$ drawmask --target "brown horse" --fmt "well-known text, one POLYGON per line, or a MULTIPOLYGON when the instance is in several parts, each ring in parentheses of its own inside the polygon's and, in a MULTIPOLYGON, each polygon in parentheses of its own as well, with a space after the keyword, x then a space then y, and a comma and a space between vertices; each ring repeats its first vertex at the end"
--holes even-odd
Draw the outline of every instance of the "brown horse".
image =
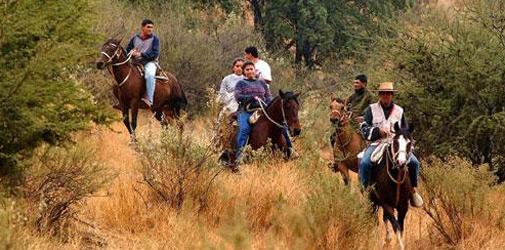
POLYGON ((408 158, 411 153, 413 141, 409 131, 401 129, 397 122, 394 126, 394 136, 391 144, 388 144, 378 165, 372 169, 372 177, 371 179, 373 186, 370 196, 375 212, 377 211, 379 206, 383 208, 383 219, 386 229, 386 243, 389 244, 391 237, 387 224, 389 220, 397 237, 401 249, 405 249, 402 237, 404 229, 404 222, 409 206, 409 202, 412 193, 412 189, 407 166, 408 158), (395 217, 394 210, 397 209, 397 218, 395 217))
MULTIPOLYGON (((288 148, 283 133, 285 126, 287 126, 289 133, 294 136, 299 136, 301 132, 301 126, 298 118, 299 106, 298 98, 299 94, 295 94, 292 92, 284 92, 279 89, 279 96, 273 99, 267 107, 264 107, 265 112, 263 113, 252 127, 248 142, 252 149, 256 150, 266 145, 269 139, 271 140, 273 148, 282 150, 286 155, 288 148)), ((220 160, 226 162, 235 162, 235 157, 234 150, 237 142, 236 137, 236 130, 235 133, 230 133, 230 134, 225 152, 221 155, 220 160)))
POLYGON ((337 98, 332 94, 330 105, 330 121, 335 130, 334 134, 332 136, 332 143, 334 160, 332 164, 332 167, 335 172, 340 172, 346 185, 349 185, 350 180, 349 173, 349 169, 357 174, 359 162, 357 155, 363 150, 366 145, 363 139, 351 125, 349 121, 350 115, 351 113, 346 110, 346 106, 342 100, 337 98))
MULTIPOLYGON (((131 58, 120 45, 120 40, 110 39, 101 47, 101 54, 96 63, 98 69, 103 69, 107 67, 109 71, 113 76, 118 84, 113 88, 114 95, 119 99, 119 104, 123 117, 123 121, 130 135, 132 144, 136 142, 135 131, 137 123, 138 108, 148 108, 141 100, 146 91, 145 81, 137 67, 132 63, 131 58), (129 111, 131 108, 131 121, 130 123, 129 111)), ((164 79, 157 79, 152 110, 155 114, 155 118, 162 123, 163 126, 167 125, 168 121, 180 116, 181 110, 185 109, 187 102, 183 89, 177 80, 172 74, 163 72, 164 79)))

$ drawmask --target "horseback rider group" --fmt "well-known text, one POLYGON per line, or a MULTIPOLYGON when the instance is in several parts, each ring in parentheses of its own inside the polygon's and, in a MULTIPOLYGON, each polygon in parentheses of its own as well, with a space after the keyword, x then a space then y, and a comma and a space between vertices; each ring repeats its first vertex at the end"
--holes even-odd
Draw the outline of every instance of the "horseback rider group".
MULTIPOLYGON (((272 79, 270 65, 260 58, 256 47, 247 47, 244 51, 244 59, 238 58, 233 61, 231 74, 225 77, 222 81, 219 93, 219 101, 225 106, 219 117, 226 117, 232 114, 237 113, 238 128, 234 152, 235 157, 231 165, 237 167, 243 149, 248 142, 251 129, 250 119, 253 111, 268 106, 272 100, 270 89, 272 79)), ((393 138, 393 124, 398 123, 403 130, 408 128, 403 108, 392 101, 397 90, 393 88, 393 82, 381 83, 377 91, 379 102, 374 102, 372 95, 367 88, 368 78, 363 74, 358 74, 353 82, 354 94, 345 100, 344 104, 349 107, 351 120, 358 126, 362 137, 370 143, 364 152, 359 165, 359 180, 363 187, 367 187, 373 184, 371 180, 372 156, 381 143, 388 142, 393 138)), ((146 96, 141 99, 153 110, 156 84, 156 73, 158 66, 157 62, 160 54, 160 39, 153 33, 154 23, 150 20, 146 19, 142 21, 141 31, 129 40, 126 52, 135 62, 143 65, 146 91, 146 96)), ((420 164, 415 155, 410 154, 407 162, 410 181, 413 187, 411 202, 413 206, 420 207, 423 203, 422 199, 416 189, 418 181, 420 164)), ((287 147, 285 154, 289 157, 297 156, 290 138, 287 124, 281 124, 283 140, 287 147)), ((117 54, 111 55, 102 51, 110 61, 117 54)), ((332 145, 335 144, 336 133, 331 136, 332 145)), ((295 98, 299 95, 291 95, 295 98)), ((284 117, 284 106, 282 110, 284 117)), ((121 62, 114 65, 121 65, 121 62)))

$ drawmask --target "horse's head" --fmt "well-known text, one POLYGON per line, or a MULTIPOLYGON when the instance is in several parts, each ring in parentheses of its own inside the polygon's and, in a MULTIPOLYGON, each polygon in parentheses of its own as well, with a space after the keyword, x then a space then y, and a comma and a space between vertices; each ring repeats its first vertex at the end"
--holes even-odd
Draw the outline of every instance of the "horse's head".
POLYGON ((339 127, 345 124, 348 120, 347 112, 345 106, 344 102, 341 98, 336 98, 334 94, 332 93, 331 97, 330 108, 330 122, 334 125, 339 127))
POLYGON ((299 136, 301 133, 301 128, 298 116, 300 105, 298 99, 299 93, 296 94, 290 91, 286 92, 279 90, 279 96, 283 101, 283 108, 285 117, 284 117, 289 129, 290 134, 294 136, 299 136))
POLYGON ((395 135, 393 138, 392 150, 393 160, 400 166, 404 166, 407 162, 411 154, 414 142, 411 135, 411 130, 401 129, 398 122, 394 124, 394 131, 395 135))
POLYGON ((114 39, 110 39, 105 42, 101 48, 100 55, 100 56, 96 62, 96 65, 98 69, 103 69, 107 66, 113 63, 117 62, 121 53, 123 50, 120 44, 121 40, 114 39))

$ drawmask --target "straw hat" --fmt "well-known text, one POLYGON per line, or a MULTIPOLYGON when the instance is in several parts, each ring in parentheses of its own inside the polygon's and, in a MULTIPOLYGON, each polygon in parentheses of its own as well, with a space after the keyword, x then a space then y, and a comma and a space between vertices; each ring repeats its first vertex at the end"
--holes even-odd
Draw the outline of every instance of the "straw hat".
POLYGON ((393 84, 393 82, 383 82, 379 84, 379 88, 376 90, 374 91, 381 92, 396 92, 399 90, 394 89, 393 84))

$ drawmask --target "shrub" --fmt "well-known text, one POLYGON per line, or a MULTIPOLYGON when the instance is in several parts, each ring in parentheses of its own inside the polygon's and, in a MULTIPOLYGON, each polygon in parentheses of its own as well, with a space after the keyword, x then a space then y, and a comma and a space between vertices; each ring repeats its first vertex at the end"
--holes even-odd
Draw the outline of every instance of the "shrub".
POLYGON ((160 143, 155 142, 151 138, 146 142, 141 145, 142 164, 144 181, 151 189, 155 197, 158 197, 160 200, 176 210, 180 210, 186 202, 194 204, 198 211, 206 209, 209 194, 213 193, 213 182, 223 169, 218 169, 217 162, 210 148, 201 146, 195 142, 195 138, 184 134, 179 128, 170 127, 163 131, 160 143))
POLYGON ((495 182, 493 175, 487 171, 486 166, 482 166, 476 169, 469 162, 457 157, 450 157, 446 160, 442 160, 437 158, 431 158, 423 165, 428 166, 422 169, 423 184, 426 202, 423 208, 426 213, 431 219, 433 223, 433 234, 447 244, 454 246, 458 245, 466 239, 477 233, 475 222, 484 223, 488 231, 499 229, 503 226, 503 212, 496 213, 494 208, 496 200, 491 199, 493 193, 501 191, 496 187, 491 187, 495 182))
POLYGON ((32 157, 31 166, 27 171, 27 178, 24 187, 25 195, 31 206, 34 226, 39 232, 51 235, 60 236, 63 240, 68 237, 70 226, 78 220, 77 214, 85 199, 91 196, 108 182, 112 177, 111 173, 107 171, 104 165, 94 159, 94 153, 86 149, 76 147, 67 149, 59 148, 43 147, 32 157))

